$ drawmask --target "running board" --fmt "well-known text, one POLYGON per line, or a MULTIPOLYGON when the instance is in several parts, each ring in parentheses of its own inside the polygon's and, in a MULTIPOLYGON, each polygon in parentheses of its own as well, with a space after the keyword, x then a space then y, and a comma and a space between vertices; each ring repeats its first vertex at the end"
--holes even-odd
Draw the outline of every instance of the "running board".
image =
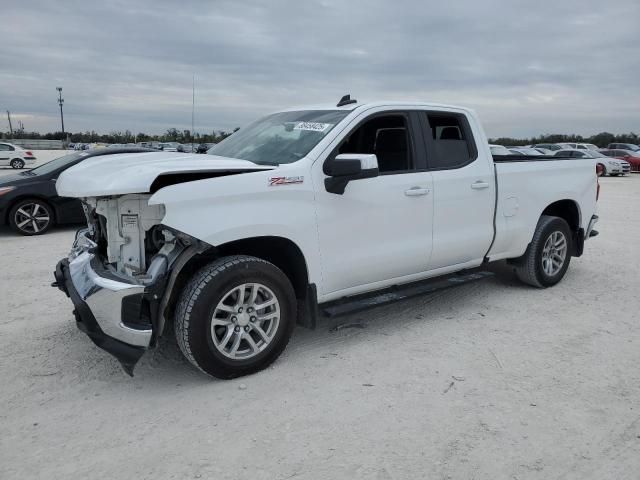
POLYGON ((494 275, 492 272, 484 271, 478 271, 472 273, 464 272, 440 279, 419 282, 406 285, 396 286, 370 294, 361 295, 353 297, 349 297, 319 306, 320 311, 325 315, 329 317, 333 317, 355 313, 371 308, 388 304, 421 295, 488 278, 494 275))

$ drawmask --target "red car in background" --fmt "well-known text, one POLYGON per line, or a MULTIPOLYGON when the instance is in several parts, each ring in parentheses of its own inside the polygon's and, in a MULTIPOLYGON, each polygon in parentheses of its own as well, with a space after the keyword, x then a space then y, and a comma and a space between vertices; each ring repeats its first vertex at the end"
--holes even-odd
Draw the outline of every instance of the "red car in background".
POLYGON ((640 172, 640 152, 631 151, 629 150, 613 149, 611 150, 600 150, 600 154, 601 153, 607 156, 627 161, 631 166, 631 171, 636 172, 640 172))

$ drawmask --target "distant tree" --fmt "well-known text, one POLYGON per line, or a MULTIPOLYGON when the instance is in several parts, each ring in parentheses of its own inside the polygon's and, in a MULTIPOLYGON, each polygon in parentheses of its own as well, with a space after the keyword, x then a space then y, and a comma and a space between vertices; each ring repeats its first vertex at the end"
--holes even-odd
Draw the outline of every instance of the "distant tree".
POLYGON ((177 141, 178 137, 178 132, 176 128, 171 128, 166 131, 166 132, 164 136, 165 140, 168 141, 177 141))

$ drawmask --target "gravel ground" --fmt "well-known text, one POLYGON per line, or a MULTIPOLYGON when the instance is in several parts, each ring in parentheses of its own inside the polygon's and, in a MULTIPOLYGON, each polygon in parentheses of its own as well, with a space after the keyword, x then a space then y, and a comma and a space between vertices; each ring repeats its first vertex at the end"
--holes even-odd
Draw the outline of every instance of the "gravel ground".
POLYGON ((640 309, 638 240, 640 236, 640 176, 602 179, 600 236, 588 242, 584 257, 573 260, 565 280, 553 289, 539 290, 520 285, 505 265, 495 265, 496 278, 339 319, 322 321, 316 331, 297 329, 286 352, 272 367, 258 374, 233 381, 215 381, 195 371, 181 356, 172 337, 144 357, 132 379, 125 375, 115 360, 97 348, 74 325, 69 299, 50 286, 54 264, 68 252, 75 228, 57 228, 44 237, 24 238, 0 228, 0 310, 5 312, 0 322, 0 479, 190 479, 357 479, 640 479, 640 309), (338 324, 359 324, 362 328, 332 329, 338 324))

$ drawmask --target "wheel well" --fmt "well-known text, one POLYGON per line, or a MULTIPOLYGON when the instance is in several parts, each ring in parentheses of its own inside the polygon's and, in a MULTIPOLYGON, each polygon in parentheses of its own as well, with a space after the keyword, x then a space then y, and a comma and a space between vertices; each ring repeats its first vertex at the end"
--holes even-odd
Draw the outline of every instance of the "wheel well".
POLYGON ((575 201, 566 199, 554 202, 545 208, 541 215, 548 215, 562 218, 566 221, 573 232, 577 232, 580 227, 580 213, 577 205, 575 201))
MULTIPOLYGON (((165 318, 173 318, 175 307, 180 294, 184 287, 198 270, 211 261, 224 256, 241 254, 254 256, 266 260, 281 269, 290 280, 298 300, 298 313, 299 323, 303 323, 301 309, 307 302, 309 282, 307 266, 301 250, 294 242, 282 237, 265 236, 238 240, 210 248, 190 259, 180 271, 171 290, 165 318)), ((310 301, 315 302, 315 297, 310 301)))
POLYGON ((300 248, 291 240, 281 237, 265 236, 234 241, 217 247, 218 256, 224 256, 241 254, 254 256, 266 260, 281 269, 290 280, 298 299, 302 299, 306 296, 307 288, 309 282, 306 262, 300 248))
POLYGON ((566 199, 558 201, 551 204, 542 212, 542 215, 556 216, 565 220, 568 224, 573 235, 572 242, 573 246, 572 255, 577 257, 582 256, 584 244, 584 232, 580 227, 580 211, 575 201, 566 199))

